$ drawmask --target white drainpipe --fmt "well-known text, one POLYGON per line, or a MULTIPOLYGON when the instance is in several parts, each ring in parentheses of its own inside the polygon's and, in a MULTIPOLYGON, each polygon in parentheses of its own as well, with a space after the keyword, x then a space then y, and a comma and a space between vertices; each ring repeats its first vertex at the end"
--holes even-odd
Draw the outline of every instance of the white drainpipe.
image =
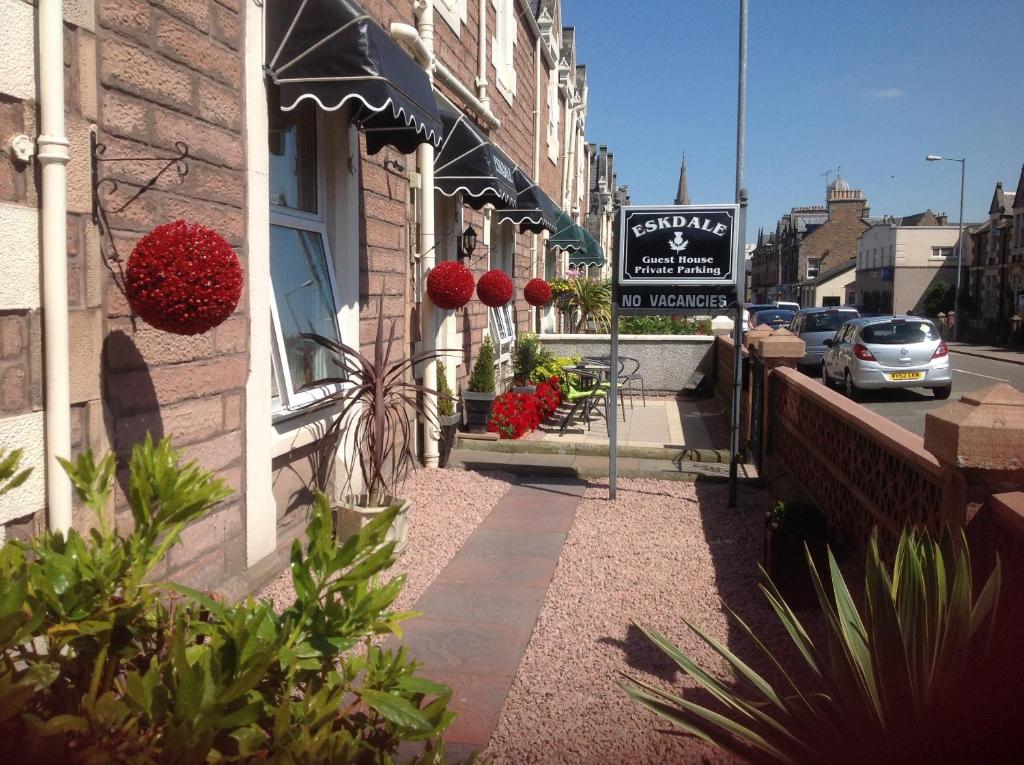
MULTIPOLYGON (((420 194, 420 237, 419 242, 421 273, 420 288, 420 306, 422 321, 422 350, 429 353, 439 348, 440 325, 438 311, 426 294, 425 286, 426 280, 435 263, 435 198, 434 175, 435 146, 431 143, 425 142, 420 144, 417 150, 418 169, 421 177, 420 194)), ((426 416, 424 423, 423 458, 424 465, 435 468, 438 464, 439 454, 438 442, 439 430, 436 426, 438 409, 436 393, 425 393, 423 399, 426 416)), ((427 77, 432 79, 434 25, 433 0, 425 0, 418 21, 418 41, 427 77)), ((437 391, 437 361, 429 361, 423 365, 423 385, 427 390, 437 391)))
POLYGON ((45 470, 49 529, 66 533, 72 526, 72 486, 55 458, 71 456, 70 415, 69 346, 66 215, 67 211, 66 166, 69 160, 69 143, 65 134, 64 96, 63 3, 59 0, 40 0, 38 13, 40 126, 37 155, 42 169, 42 201, 41 228, 44 334, 46 463, 45 470))
MULTIPOLYGON (((491 111, 487 103, 483 102, 442 63, 433 58, 433 22, 429 22, 431 38, 429 46, 424 36, 424 20, 428 12, 425 8, 421 13, 418 25, 419 30, 407 24, 394 22, 390 26, 390 33, 393 38, 407 47, 427 71, 449 87, 475 112, 493 129, 500 128, 501 123, 497 116, 491 111)), ((430 0, 430 17, 432 20, 432 0, 430 0)))
POLYGON ((489 111, 489 97, 487 91, 487 32, 486 25, 488 0, 479 0, 479 24, 478 28, 479 48, 478 75, 476 80, 477 96, 481 105, 489 111))

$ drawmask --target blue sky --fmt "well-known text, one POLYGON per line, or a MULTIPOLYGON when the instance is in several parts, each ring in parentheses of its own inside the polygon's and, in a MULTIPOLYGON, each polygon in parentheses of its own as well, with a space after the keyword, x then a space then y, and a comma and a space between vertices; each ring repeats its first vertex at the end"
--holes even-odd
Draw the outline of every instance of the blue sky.
MULTIPOLYGON (((958 216, 959 164, 923 161, 927 153, 967 158, 965 220, 984 220, 997 179, 1013 192, 1024 158, 1024 0, 865 0, 853 3, 830 0, 750 0, 745 186, 749 189, 748 241, 753 241, 759 226, 772 230, 778 217, 794 205, 824 204, 824 171, 841 166, 843 176, 867 195, 873 215, 906 215, 929 208, 958 216)), ((673 202, 681 153, 686 151, 690 196, 694 203, 728 202, 734 199, 738 0, 562 0, 563 20, 577 28, 577 62, 587 65, 590 85, 588 141, 607 144, 614 154, 620 182, 629 184, 636 205, 673 202)))

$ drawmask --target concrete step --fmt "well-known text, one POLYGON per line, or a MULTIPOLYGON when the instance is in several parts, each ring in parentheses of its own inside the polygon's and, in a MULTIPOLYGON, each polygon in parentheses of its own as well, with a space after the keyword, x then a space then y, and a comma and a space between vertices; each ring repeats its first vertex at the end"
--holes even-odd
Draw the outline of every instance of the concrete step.
MULTIPOLYGON (((546 440, 484 440, 463 437, 460 433, 455 449, 515 454, 536 454, 608 457, 610 450, 609 444, 597 442, 577 442, 546 440)), ((651 446, 639 446, 620 443, 617 450, 618 458, 633 458, 651 460, 680 461, 728 465, 730 458, 728 449, 700 449, 678 445, 667 444, 661 447, 651 446)))
MULTIPOLYGON (((586 479, 608 478, 608 455, 582 455, 565 453, 509 451, 455 448, 451 453, 447 467, 480 471, 502 471, 525 475, 565 476, 586 479)), ((617 464, 617 475, 626 477, 689 481, 701 480, 728 481, 729 462, 715 463, 676 459, 656 459, 641 457, 624 457, 620 454, 617 464)), ((740 480, 749 481, 758 477, 754 465, 741 465, 739 471, 740 480)))

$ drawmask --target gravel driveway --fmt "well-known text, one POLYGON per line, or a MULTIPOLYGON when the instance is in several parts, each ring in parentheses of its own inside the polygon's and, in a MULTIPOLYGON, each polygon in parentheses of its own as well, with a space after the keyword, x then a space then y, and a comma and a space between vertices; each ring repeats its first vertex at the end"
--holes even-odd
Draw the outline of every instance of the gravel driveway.
POLYGON ((616 684, 624 671, 676 690, 693 685, 630 624, 632 620, 656 627, 707 668, 724 677, 725 664, 684 625, 685 618, 750 655, 728 623, 723 599, 755 628, 775 623, 756 586, 767 496, 743 496, 744 510, 728 510, 726 486, 623 478, 615 503, 607 500, 607 485, 591 484, 579 508, 534 631, 486 754, 497 763, 670 763, 727 761, 720 751, 690 737, 679 735, 669 724, 631 701, 616 684))

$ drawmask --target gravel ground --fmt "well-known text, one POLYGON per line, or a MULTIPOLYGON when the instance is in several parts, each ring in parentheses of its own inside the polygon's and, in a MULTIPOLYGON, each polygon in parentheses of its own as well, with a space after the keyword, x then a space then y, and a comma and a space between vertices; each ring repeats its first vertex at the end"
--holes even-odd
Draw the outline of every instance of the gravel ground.
MULTIPOLYGON (((743 496, 744 510, 727 510, 726 486, 622 478, 616 502, 607 500, 607 485, 593 484, 588 488, 563 551, 541 613, 486 754, 497 763, 670 763, 727 761, 721 751, 677 731, 670 724, 631 701, 617 685, 623 671, 676 691, 695 686, 630 623, 634 621, 655 627, 706 668, 725 678, 725 663, 685 626, 685 618, 749 658, 749 646, 728 623, 723 600, 757 630, 765 624, 770 646, 784 644, 772 616, 756 587, 767 496, 743 496)), ((684 694, 705 701, 700 691, 684 694)))
MULTIPOLYGON (((390 575, 407 574, 406 584, 393 605, 393 611, 409 610, 462 545, 471 533, 493 508, 508 489, 510 476, 498 473, 484 474, 468 471, 421 468, 409 477, 400 493, 404 497, 411 499, 409 541, 405 551, 390 570, 390 575)), ((270 598, 279 610, 292 603, 295 597, 289 572, 285 570, 258 594, 257 598, 270 598)))

